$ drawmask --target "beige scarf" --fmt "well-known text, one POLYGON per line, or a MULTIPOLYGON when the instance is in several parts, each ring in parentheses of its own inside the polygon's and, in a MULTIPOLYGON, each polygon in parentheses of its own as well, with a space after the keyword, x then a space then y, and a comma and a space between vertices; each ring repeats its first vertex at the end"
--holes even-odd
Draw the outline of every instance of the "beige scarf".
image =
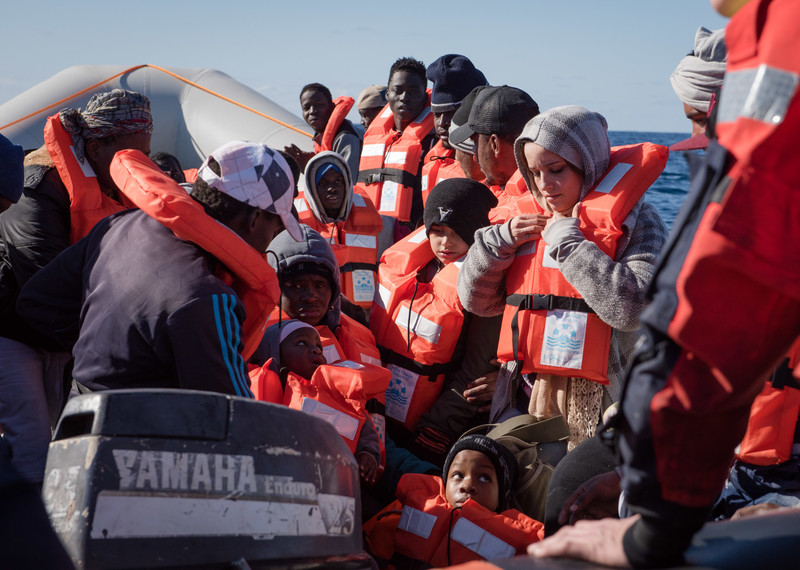
POLYGON ((561 414, 566 419, 570 432, 568 443, 569 452, 582 442, 594 435, 600 419, 603 395, 603 386, 596 382, 580 378, 556 376, 547 374, 538 374, 532 388, 528 412, 541 421, 561 414))

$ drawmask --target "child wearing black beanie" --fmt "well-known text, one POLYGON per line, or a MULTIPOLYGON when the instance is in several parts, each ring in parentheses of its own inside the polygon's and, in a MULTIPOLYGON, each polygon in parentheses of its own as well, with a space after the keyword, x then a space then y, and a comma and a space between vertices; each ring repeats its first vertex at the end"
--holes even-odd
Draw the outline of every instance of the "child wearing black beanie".
POLYGON ((409 449, 420 458, 441 467, 450 447, 466 429, 483 421, 481 403, 473 394, 490 387, 500 327, 500 318, 484 319, 468 313, 462 307, 455 288, 461 260, 466 254, 478 229, 489 225, 489 212, 497 203, 497 199, 485 185, 466 178, 445 179, 432 189, 425 206, 422 227, 384 252, 379 268, 379 291, 370 313, 370 325, 380 349, 383 363, 392 373, 392 380, 386 392, 387 429, 396 443, 409 449))

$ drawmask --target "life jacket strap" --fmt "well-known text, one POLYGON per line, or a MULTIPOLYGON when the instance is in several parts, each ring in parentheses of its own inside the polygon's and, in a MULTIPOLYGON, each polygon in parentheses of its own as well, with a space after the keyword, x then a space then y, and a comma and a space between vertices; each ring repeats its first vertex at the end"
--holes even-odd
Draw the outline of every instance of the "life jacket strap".
POLYGON ((392 182, 409 187, 414 186, 417 180, 416 176, 404 170, 391 168, 378 168, 374 169, 360 170, 357 182, 367 184, 367 185, 386 181, 392 182))
POLYGON ((517 306, 520 310, 556 310, 556 309, 588 313, 595 313, 583 299, 549 294, 545 295, 537 294, 530 295, 520 294, 512 294, 506 298, 506 304, 513 306, 517 306))
POLYGON ((778 389, 789 388, 800 389, 800 384, 793 376, 793 370, 789 366, 789 360, 787 357, 774 372, 770 381, 773 388, 778 389))
POLYGON ((378 346, 382 359, 385 365, 393 364, 422 376, 429 376, 429 381, 434 382, 439 375, 443 375, 455 370, 456 366, 454 362, 431 364, 427 365, 419 363, 409 358, 403 356, 382 346, 378 346))
POLYGON ((377 272, 378 268, 377 264, 362 262, 350 262, 345 264, 340 267, 340 272, 343 273, 352 272, 356 270, 367 270, 377 272))

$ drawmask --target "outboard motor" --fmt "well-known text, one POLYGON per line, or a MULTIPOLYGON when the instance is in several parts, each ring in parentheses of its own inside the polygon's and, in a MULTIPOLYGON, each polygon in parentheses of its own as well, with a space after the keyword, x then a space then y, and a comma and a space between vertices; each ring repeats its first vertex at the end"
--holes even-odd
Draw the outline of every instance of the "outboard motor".
POLYGON ((121 390, 90 393, 71 399, 64 410, 48 455, 43 492, 44 501, 54 527, 78 569, 159 568, 292 568, 371 568, 372 560, 362 549, 358 468, 352 454, 335 429, 324 420, 281 406, 212 393, 181 390, 121 390))

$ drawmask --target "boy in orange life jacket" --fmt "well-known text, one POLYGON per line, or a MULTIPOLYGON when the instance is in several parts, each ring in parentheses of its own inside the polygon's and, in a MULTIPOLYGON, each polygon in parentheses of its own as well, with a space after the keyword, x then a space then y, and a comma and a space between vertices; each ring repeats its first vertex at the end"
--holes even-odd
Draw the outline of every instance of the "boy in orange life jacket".
POLYGON ((458 299, 455 286, 461 260, 469 248, 476 230, 489 224, 488 212, 498 201, 484 184, 464 178, 445 179, 433 188, 426 203, 423 218, 425 226, 390 248, 383 255, 379 269, 380 288, 370 315, 370 326, 381 352, 382 360, 392 372, 392 381, 386 393, 386 413, 392 438, 419 457, 440 466, 450 446, 476 418, 479 408, 475 402, 466 400, 463 394, 471 382, 497 371, 491 361, 495 358, 500 326, 500 318, 481 319, 466 313, 458 299))
POLYGON ((350 121, 345 116, 354 103, 352 97, 338 97, 335 101, 327 87, 319 83, 312 83, 304 86, 301 91, 300 100, 303 117, 306 122, 314 131, 314 152, 305 152, 294 144, 284 147, 284 151, 294 158, 303 173, 308 162, 316 153, 326 150, 331 150, 341 155, 348 164, 354 179, 358 177, 362 140, 350 121))
MULTIPOLYGON (((343 395, 336 385, 329 384, 323 375, 315 374, 320 366, 327 364, 319 334, 313 326, 302 321, 292 319, 269 327, 265 334, 265 340, 269 345, 271 354, 275 355, 263 366, 261 372, 253 379, 253 391, 257 399, 285 405, 308 411, 302 400, 306 397, 321 401, 327 406, 341 412, 342 419, 348 420, 355 416, 363 422, 355 442, 339 429, 337 423, 332 422, 354 452, 364 482, 371 485, 375 482, 381 453, 377 432, 365 408, 366 400, 358 402, 357 390, 350 389, 350 393, 343 395), (324 396, 326 391, 339 391, 332 398, 324 396), (309 384, 314 387, 305 391, 309 384)), ((355 366, 346 368, 356 377, 360 372, 355 366)), ((357 378, 350 385, 357 383, 357 378)))
POLYGON ((449 451, 444 464, 443 479, 434 475, 406 474, 398 484, 397 499, 364 525, 366 547, 379 561, 388 561, 389 567, 413 567, 413 560, 439 567, 473 560, 507 558, 524 551, 527 545, 543 538, 543 524, 509 507, 517 467, 515 459, 507 448, 484 435, 469 435, 457 441, 449 451))

